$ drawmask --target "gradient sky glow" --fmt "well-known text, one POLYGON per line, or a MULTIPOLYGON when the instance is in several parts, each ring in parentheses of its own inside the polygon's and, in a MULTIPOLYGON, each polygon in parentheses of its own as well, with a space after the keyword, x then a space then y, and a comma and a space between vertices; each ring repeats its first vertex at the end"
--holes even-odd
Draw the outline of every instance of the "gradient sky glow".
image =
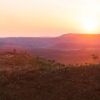
POLYGON ((100 24, 99 26, 100 20, 100 1, 98 0, 0 0, 0 36, 3 37, 8 36, 6 37, 17 36, 55 36, 71 32, 78 33, 84 33, 89 31, 93 32, 98 33, 100 32, 100 24), (86 29, 87 27, 86 28, 87 24, 89 26, 91 23, 92 25, 86 29), (93 30, 91 30, 91 28, 94 27, 96 28, 93 30), (89 29, 90 27, 90 30, 89 29))

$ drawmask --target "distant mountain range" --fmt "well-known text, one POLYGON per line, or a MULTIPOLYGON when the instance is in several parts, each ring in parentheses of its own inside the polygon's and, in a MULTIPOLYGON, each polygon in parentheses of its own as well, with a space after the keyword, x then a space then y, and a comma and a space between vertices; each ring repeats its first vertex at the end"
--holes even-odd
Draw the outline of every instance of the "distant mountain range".
POLYGON ((12 48, 21 49, 41 49, 39 48, 48 49, 53 49, 66 50, 70 50, 74 49, 72 50, 81 49, 89 49, 96 48, 96 49, 100 48, 100 34, 66 34, 62 35, 58 37, 43 38, 41 37, 14 37, 4 38, 0 38, 0 49, 12 49, 10 48, 14 49, 12 48))

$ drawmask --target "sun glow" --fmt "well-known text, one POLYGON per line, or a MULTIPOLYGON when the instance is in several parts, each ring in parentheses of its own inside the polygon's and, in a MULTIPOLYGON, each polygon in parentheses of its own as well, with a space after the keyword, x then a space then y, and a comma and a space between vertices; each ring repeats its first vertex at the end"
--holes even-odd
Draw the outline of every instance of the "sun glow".
POLYGON ((87 20, 87 21, 83 23, 83 27, 86 32, 89 33, 95 33, 97 30, 97 23, 95 21, 91 20, 87 20))
POLYGON ((90 34, 93 34, 98 32, 98 23, 97 18, 92 15, 90 16, 86 15, 88 16, 83 16, 81 20, 81 26, 83 30, 83 32, 90 34))
POLYGON ((91 34, 96 33, 100 33, 100 0, 0 0, 0 37, 3 36, 3 37, 14 36, 56 36, 60 35, 64 33, 86 33, 91 34))

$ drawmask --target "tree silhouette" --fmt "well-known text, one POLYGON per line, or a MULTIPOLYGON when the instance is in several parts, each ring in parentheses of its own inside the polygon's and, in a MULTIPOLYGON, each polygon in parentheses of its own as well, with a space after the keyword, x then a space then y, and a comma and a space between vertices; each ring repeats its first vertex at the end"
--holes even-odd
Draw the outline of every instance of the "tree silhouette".
POLYGON ((95 61, 96 60, 100 58, 96 55, 94 54, 93 53, 92 57, 95 61))
POLYGON ((94 54, 91 55, 93 60, 96 61, 99 59, 99 56, 98 56, 94 54))

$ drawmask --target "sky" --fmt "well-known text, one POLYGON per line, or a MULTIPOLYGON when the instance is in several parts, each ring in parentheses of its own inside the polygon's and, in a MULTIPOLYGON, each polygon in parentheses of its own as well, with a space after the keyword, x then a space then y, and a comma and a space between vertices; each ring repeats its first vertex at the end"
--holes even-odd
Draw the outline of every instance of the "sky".
POLYGON ((27 37, 42 36, 57 36, 61 34, 70 33, 99 33, 100 31, 100 1, 98 0, 0 0, 0 37, 18 37, 23 36, 27 37))

